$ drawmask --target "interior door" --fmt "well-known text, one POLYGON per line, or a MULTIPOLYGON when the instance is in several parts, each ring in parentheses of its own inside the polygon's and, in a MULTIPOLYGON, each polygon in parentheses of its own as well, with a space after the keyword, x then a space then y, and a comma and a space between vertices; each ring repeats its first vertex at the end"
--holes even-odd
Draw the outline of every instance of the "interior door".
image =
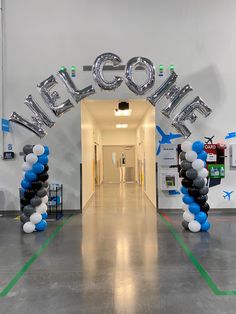
POLYGON ((104 183, 111 183, 130 182, 135 182, 135 150, 134 146, 103 146, 104 178, 104 183))
POLYGON ((107 183, 119 183, 120 181, 120 150, 119 146, 103 146, 103 159, 104 167, 103 165, 104 177, 104 182, 107 183))

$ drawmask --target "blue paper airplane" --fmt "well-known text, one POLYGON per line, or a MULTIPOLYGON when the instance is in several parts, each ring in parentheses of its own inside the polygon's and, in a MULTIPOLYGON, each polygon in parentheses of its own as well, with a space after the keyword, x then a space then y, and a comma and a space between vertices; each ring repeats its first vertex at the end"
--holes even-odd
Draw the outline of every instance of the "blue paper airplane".
POLYGON ((225 137, 225 139, 228 139, 236 137, 236 132, 229 132, 225 137))
POLYGON ((231 193, 232 195, 233 191, 229 192, 225 191, 222 191, 226 194, 224 196, 223 194, 224 200, 227 196, 229 201, 231 198, 231 193))
POLYGON ((160 153, 160 148, 161 150, 160 145, 163 144, 171 144, 173 139, 176 139, 182 137, 182 135, 180 134, 172 134, 174 133, 165 134, 163 130, 158 126, 156 126, 156 129, 161 136, 162 137, 160 141, 159 139, 159 144, 156 154, 159 155, 160 153))

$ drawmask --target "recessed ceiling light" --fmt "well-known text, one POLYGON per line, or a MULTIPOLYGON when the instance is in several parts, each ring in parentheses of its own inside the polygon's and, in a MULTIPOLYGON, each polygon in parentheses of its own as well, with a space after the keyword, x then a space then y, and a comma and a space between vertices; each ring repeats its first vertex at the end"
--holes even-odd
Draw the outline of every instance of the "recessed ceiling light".
POLYGON ((115 109, 114 111, 114 115, 117 116, 130 116, 132 111, 132 109, 128 109, 124 110, 115 109))
POLYGON ((116 128, 127 128, 128 126, 128 124, 116 124, 116 128))

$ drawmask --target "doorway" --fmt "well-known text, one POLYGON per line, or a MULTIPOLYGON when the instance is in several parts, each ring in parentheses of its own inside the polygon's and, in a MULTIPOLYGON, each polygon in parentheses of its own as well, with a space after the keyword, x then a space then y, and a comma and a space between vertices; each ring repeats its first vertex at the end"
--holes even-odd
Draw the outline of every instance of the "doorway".
POLYGON ((122 146, 108 145, 103 147, 103 155, 104 183, 135 183, 135 146, 122 146))
MULTIPOLYGON (((130 99, 125 101, 129 104, 130 115, 126 116, 117 116, 118 105, 122 101, 117 99, 102 99, 96 100, 90 99, 86 99, 81 102, 82 158, 82 191, 83 208, 87 205, 102 184, 111 186, 103 191, 111 191, 113 185, 114 189, 119 189, 119 185, 115 187, 114 183, 119 184, 121 189, 125 191, 129 183, 133 183, 140 192, 145 194, 156 207, 156 169, 155 164, 156 160, 155 119, 155 109, 148 101, 139 99, 130 99)), ((106 196, 111 199, 111 194, 106 196)))

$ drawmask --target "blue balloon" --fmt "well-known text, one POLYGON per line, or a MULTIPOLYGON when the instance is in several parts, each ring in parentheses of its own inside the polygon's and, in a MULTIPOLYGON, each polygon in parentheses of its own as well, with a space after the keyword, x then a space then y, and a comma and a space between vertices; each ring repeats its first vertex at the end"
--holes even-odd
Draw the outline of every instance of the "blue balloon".
POLYGON ((38 162, 44 165, 46 165, 48 163, 48 159, 47 155, 44 154, 38 157, 38 162))
POLYGON ((198 159, 200 159, 204 161, 206 161, 207 157, 207 154, 204 150, 198 154, 198 159))
POLYGON ((45 155, 49 155, 50 154, 50 150, 49 150, 48 146, 44 146, 45 151, 44 152, 45 155))
POLYGON ((31 188, 31 182, 25 179, 24 178, 21 182, 21 187, 25 189, 27 189, 31 188))
POLYGON ((207 216, 205 212, 200 211, 199 213, 195 215, 195 220, 197 220, 201 225, 205 223, 207 219, 207 216))
POLYGON ((200 208, 199 204, 198 204, 194 202, 190 204, 189 207, 189 211, 193 214, 198 214, 200 212, 200 208))
POLYGON ((187 194, 185 195, 184 195, 182 199, 185 204, 190 204, 194 202, 194 198, 190 196, 187 194))
POLYGON ((35 225, 35 227, 37 231, 42 231, 46 229, 47 227, 47 222, 46 221, 42 219, 39 223, 35 225))
POLYGON ((39 174, 43 172, 44 171, 44 167, 42 163, 38 162, 36 163, 32 166, 32 171, 37 174, 39 174))
POLYGON ((201 226, 201 231, 205 231, 205 232, 209 230, 211 226, 209 222, 208 221, 207 219, 201 226))
POLYGON ((37 176, 33 171, 29 170, 30 171, 26 171, 25 176, 26 179, 31 182, 35 180, 37 177, 37 176))
POLYGON ((192 150, 196 152, 197 153, 201 153, 199 152, 203 151, 204 147, 204 143, 200 141, 195 141, 192 145, 192 150))
POLYGON ((187 188, 182 186, 181 189, 182 194, 188 194, 188 189, 187 188))
POLYGON ((42 219, 47 219, 48 215, 47 213, 42 213, 42 219))

